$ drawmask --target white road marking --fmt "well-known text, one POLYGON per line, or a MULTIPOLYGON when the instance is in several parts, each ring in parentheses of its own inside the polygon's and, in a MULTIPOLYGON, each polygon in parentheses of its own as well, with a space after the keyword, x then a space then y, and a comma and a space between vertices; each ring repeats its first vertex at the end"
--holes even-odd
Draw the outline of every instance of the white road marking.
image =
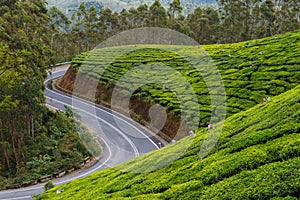
MULTIPOLYGON (((82 109, 74 107, 73 109, 83 112, 91 116, 96 118, 104 123, 110 127, 121 135, 122 135, 125 140, 130 144, 135 153, 135 156, 139 156, 139 153, 137 148, 133 142, 121 131, 112 125, 112 124, 105 120, 97 116, 98 115, 92 116, 94 115, 82 109)), ((68 105, 72 106, 71 105, 66 103, 59 100, 53 99, 53 101, 57 102, 64 105, 68 105)))
MULTIPOLYGON (((158 145, 152 140, 144 133, 133 125, 125 120, 119 117, 118 116, 108 112, 104 109, 103 109, 100 107, 96 106, 85 100, 81 99, 76 98, 86 105, 91 106, 95 106, 95 108, 101 111, 106 113, 111 116, 115 117, 121 121, 122 121, 130 126, 136 130, 146 138, 154 145, 156 149, 159 149, 158 145)), ((60 94, 60 93, 54 91, 50 91, 50 90, 46 88, 49 92, 52 92, 63 97, 65 97, 71 100, 72 100, 72 98, 68 96, 60 94)), ((130 120, 132 120, 133 119, 129 119, 127 116, 120 114, 122 113, 118 113, 119 115, 123 115, 121 116, 130 120)))
POLYGON ((12 198, 6 199, 0 199, 1 200, 13 200, 26 199, 30 199, 28 198, 32 199, 32 196, 25 196, 23 197, 12 198))

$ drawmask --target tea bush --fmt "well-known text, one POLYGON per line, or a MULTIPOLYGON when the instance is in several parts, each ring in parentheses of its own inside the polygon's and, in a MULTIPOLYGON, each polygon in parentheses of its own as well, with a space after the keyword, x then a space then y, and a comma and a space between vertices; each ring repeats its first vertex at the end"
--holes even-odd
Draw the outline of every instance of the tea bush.
POLYGON ((207 129, 201 129, 193 139, 186 137, 176 143, 134 159, 115 167, 103 170, 83 179, 77 180, 62 186, 65 192, 59 196, 55 194, 55 188, 36 198, 39 199, 83 199, 160 199, 298 199, 300 192, 300 85, 293 89, 275 97, 271 101, 239 113, 227 118, 217 145, 209 155, 202 159, 198 155, 200 149, 208 131, 207 129), (165 161, 177 154, 182 154, 176 160, 164 166, 165 161))
MULTIPOLYGON (((97 49, 91 52, 86 52, 73 59, 72 66, 77 69, 80 67, 80 72, 96 79, 100 79, 103 84, 108 85, 112 89, 121 77, 134 68, 145 65, 151 65, 162 63, 164 67, 169 67, 182 74, 194 91, 198 98, 199 108, 192 108, 201 110, 201 125, 205 125, 206 122, 210 120, 211 110, 203 109, 210 106, 211 100, 209 91, 202 76, 211 74, 206 74, 207 69, 204 66, 205 61, 210 59, 216 64, 222 77, 227 97, 227 116, 246 110, 254 106, 264 98, 278 95, 297 86, 300 82, 300 39, 300 30, 268 38, 257 40, 225 45, 207 45, 202 48, 207 52, 208 56, 199 56, 201 51, 198 47, 182 46, 140 45, 138 49, 132 46, 116 47, 97 49)), ((168 90, 164 91, 161 85, 143 85, 135 95, 140 98, 147 99, 152 98, 151 102, 157 103, 166 106, 169 111, 173 110, 177 113, 180 103, 174 93, 168 90)), ((166 81, 163 72, 161 75, 155 74, 156 78, 162 80, 166 85, 171 84, 178 90, 177 93, 180 94, 187 88, 182 88, 180 82, 170 82, 171 77, 166 81)), ((145 80, 153 75, 148 71, 142 76, 136 77, 132 77, 132 81, 121 87, 125 90, 134 83, 144 83, 145 80)), ((190 121, 191 117, 188 115, 186 121, 190 121)))

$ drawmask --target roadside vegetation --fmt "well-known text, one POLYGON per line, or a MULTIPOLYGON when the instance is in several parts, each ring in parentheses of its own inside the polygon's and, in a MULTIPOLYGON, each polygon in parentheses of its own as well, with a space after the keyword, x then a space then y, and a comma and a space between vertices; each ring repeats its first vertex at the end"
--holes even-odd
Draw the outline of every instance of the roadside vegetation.
POLYGON ((35 180, 61 170, 75 167, 79 167, 80 163, 86 157, 91 155, 86 149, 79 137, 79 131, 73 119, 61 112, 53 112, 46 108, 44 93, 44 80, 47 75, 45 68, 50 68, 54 57, 49 36, 50 31, 49 22, 49 17, 44 1, 37 0, 29 1, 12 1, 0 1, 0 156, 0 189, 6 189, 6 186, 14 185, 16 187, 24 186, 29 181, 35 180))
POLYGON ((15 165, 12 161, 9 166, 11 170, 2 169, 0 180, 0 188, 4 190, 6 186, 12 185, 18 183, 20 187, 27 182, 40 179, 39 178, 48 176, 60 171, 72 169, 73 168, 77 169, 81 167, 82 161, 87 157, 92 156, 92 154, 86 150, 86 148, 80 138, 78 129, 79 127, 73 119, 67 117, 64 113, 59 111, 54 113, 46 108, 44 108, 44 117, 36 124, 39 128, 35 137, 32 138, 24 136, 25 143, 23 149, 24 150, 23 155, 26 160, 23 160, 15 169, 15 165))

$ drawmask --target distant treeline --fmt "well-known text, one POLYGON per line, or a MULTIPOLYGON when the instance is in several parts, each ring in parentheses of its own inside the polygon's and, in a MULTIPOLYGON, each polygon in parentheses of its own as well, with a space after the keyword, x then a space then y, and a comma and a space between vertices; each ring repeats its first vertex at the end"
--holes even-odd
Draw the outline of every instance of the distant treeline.
POLYGON ((300 2, 296 0, 242 0, 238 1, 224 0, 218 0, 218 8, 206 7, 195 8, 194 12, 185 17, 182 13, 183 9, 179 0, 173 0, 167 10, 162 6, 159 0, 156 0, 149 8, 147 4, 140 5, 136 8, 133 7, 128 10, 124 9, 119 13, 113 12, 108 8, 101 9, 100 15, 96 8, 92 6, 89 10, 83 2, 73 14, 70 20, 61 11, 54 7, 50 8, 48 13, 51 19, 50 26, 52 29, 52 49, 56 53, 55 58, 63 58, 77 54, 91 49, 107 38, 120 32, 126 30, 143 27, 160 27, 169 28, 185 34, 191 37, 201 44, 226 43, 230 43, 266 37, 294 30, 300 27, 299 19, 300 15, 300 2))

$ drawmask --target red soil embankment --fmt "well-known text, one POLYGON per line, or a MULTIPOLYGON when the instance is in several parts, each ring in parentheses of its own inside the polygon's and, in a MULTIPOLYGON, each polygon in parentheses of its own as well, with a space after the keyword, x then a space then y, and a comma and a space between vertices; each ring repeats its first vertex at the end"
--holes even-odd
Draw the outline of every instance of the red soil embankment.
MULTIPOLYGON (((67 71, 63 78, 59 79, 56 83, 56 87, 61 90, 68 93, 72 93, 75 81, 80 81, 76 83, 76 90, 80 92, 80 96, 86 99, 91 100, 95 100, 96 103, 106 107, 110 108, 111 96, 112 96, 113 88, 102 82, 97 82, 97 89, 95 92, 92 87, 95 85, 95 80, 86 75, 81 76, 80 79, 76 80, 77 72, 71 67, 67 71)), ((158 136, 159 138, 169 142, 174 139, 177 140, 187 135, 187 130, 181 129, 184 131, 178 132, 180 125, 181 120, 180 116, 174 116, 171 112, 167 112, 167 119, 164 126, 161 131, 159 131, 158 136)), ((148 103, 143 99, 141 99, 133 95, 130 100, 130 110, 131 118, 140 123, 148 126, 150 122, 149 110, 153 105, 152 103, 148 103)), ((153 129, 153 133, 158 131, 153 129)))

